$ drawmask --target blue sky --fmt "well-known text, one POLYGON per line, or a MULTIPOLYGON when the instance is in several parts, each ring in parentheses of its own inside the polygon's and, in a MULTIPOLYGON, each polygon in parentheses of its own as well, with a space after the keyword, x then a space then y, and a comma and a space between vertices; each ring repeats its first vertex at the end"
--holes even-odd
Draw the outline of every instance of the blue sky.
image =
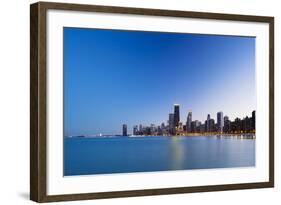
POLYGON ((255 38, 249 37, 191 34, 133 31, 68 28, 64 28, 64 135, 92 135, 100 133, 107 134, 121 134, 123 123, 127 124, 129 133, 131 133, 132 126, 140 124, 147 125, 153 123, 157 125, 168 120, 168 114, 173 111, 173 103, 180 103, 180 120, 185 123, 188 110, 192 110, 194 119, 204 121, 209 113, 216 121, 216 113, 220 111, 229 116, 231 120, 237 117, 241 118, 251 114, 252 110, 256 109, 255 68, 255 38))

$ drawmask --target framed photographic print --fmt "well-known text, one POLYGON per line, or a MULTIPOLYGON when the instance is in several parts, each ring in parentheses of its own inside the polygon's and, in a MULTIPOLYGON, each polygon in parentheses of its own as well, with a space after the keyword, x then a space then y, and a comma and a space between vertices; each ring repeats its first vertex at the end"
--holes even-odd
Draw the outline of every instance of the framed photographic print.
POLYGON ((39 2, 31 5, 30 38, 31 86, 30 199, 39 202, 108 198, 242 189, 274 187, 274 17, 163 10, 39 2))

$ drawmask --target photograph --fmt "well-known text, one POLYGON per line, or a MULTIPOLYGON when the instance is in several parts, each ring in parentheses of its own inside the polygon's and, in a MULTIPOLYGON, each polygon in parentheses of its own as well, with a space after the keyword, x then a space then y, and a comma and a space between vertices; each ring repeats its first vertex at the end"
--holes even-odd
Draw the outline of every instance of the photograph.
POLYGON ((233 13, 211 12, 149 8, 46 2, 38 2, 30 5, 30 199, 37 202, 50 202, 176 194, 217 191, 269 188, 274 187, 274 16, 267 16, 233 13))
POLYGON ((257 108, 256 79, 256 36, 225 35, 153 31, 92 28, 63 27, 63 177, 73 176, 109 174, 122 174, 146 172, 166 172, 187 170, 192 171, 211 169, 233 169, 256 166, 256 112, 257 108))

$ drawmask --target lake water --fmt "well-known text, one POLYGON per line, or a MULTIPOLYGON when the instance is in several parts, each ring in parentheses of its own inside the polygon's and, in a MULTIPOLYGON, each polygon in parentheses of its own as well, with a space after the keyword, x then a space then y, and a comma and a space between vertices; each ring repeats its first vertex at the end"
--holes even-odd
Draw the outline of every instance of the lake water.
POLYGON ((255 166, 255 139, 246 139, 242 137, 218 136, 175 137, 158 136, 147 137, 129 137, 115 136, 117 137, 91 138, 64 138, 64 176, 77 175, 101 174, 118 173, 141 172, 179 170, 196 169, 222 168, 255 166))

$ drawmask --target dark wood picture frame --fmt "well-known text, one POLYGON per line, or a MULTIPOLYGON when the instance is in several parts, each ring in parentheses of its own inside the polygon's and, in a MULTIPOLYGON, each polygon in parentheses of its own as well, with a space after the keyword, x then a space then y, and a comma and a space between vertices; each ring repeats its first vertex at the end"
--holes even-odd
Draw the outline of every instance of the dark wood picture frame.
POLYGON ((274 187, 274 17, 256 16, 210 13, 150 9, 117 7, 88 5, 59 3, 40 2, 30 5, 30 199, 37 202, 48 202, 74 200, 97 199, 106 198, 139 196, 199 192, 219 191, 226 190, 246 189, 274 187), (46 124, 47 108, 47 86, 46 77, 47 73, 46 66, 46 12, 50 9, 77 11, 114 13, 123 14, 152 15, 155 16, 166 16, 188 18, 210 19, 253 22, 263 22, 269 24, 269 112, 269 181, 265 182, 204 186, 154 189, 144 190, 116 191, 112 192, 74 194, 64 195, 47 195, 46 189, 47 185, 46 179, 47 173, 46 157, 47 153, 46 135, 47 131, 46 124))

